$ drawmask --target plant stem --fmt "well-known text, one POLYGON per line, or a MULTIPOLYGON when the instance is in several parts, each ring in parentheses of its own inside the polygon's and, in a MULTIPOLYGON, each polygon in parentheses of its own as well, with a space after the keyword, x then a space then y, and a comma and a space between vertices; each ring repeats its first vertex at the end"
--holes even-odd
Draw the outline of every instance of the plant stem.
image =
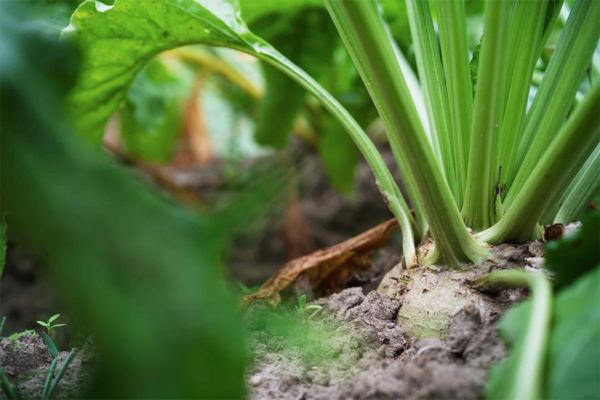
POLYGON ((514 287, 529 287, 532 291, 532 307, 527 324, 524 328, 524 336, 520 342, 518 349, 512 349, 519 358, 513 364, 516 368, 506 374, 510 374, 510 379, 506 379, 501 390, 501 397, 507 399, 542 399, 543 395, 545 368, 545 362, 550 333, 552 310, 552 288, 548 280, 543 273, 510 270, 496 272, 485 275, 477 280, 473 286, 477 289, 487 291, 496 291, 500 289, 514 287))
POLYGON ((560 201, 560 208, 553 222, 567 224, 578 220, 581 216, 587 206, 600 191, 600 144, 598 144, 592 154, 578 174, 560 201))
POLYGON ((529 240, 537 239, 535 229, 542 214, 549 204, 554 194, 568 176, 570 171, 577 162, 581 152, 590 141, 599 141, 600 134, 600 82, 597 82, 590 90, 583 102, 575 111, 544 154, 527 181, 515 198, 514 204, 509 208, 504 216, 496 225, 480 234, 479 239, 493 244, 509 242, 518 243, 523 243, 529 240))
POLYGON ((589 0, 577 0, 558 43, 544 77, 526 118, 516 162, 517 173, 504 203, 505 208, 509 209, 540 159, 556 135, 566 118, 589 64, 597 42, 600 37, 600 2, 589 0))
POLYGON ((36 347, 36 343, 35 336, 32 336, 33 345, 34 353, 35 364, 37 368, 39 366, 38 361, 36 347))
POLYGON ((440 262, 444 264, 456 266, 461 262, 480 261, 490 253, 486 246, 476 242, 467 230, 452 196, 451 192, 425 133, 405 82, 389 37, 376 5, 373 0, 359 1, 326 0, 326 5, 342 38, 352 57, 381 117, 385 124, 390 142, 395 144, 398 157, 407 170, 402 172, 413 177, 419 192, 432 236, 436 243, 437 257, 422 261, 429 263, 440 262))
POLYGON ((430 125, 433 142, 433 149, 455 199, 458 197, 458 182, 454 163, 453 138, 450 109, 438 43, 428 2, 427 0, 407 1, 408 17, 415 50, 419 75, 424 94, 426 107, 430 125))
POLYGON ((464 0, 449 1, 445 0, 434 0, 437 11, 439 31, 442 53, 442 57, 447 87, 454 141, 454 154, 457 184, 457 194, 455 194, 455 200, 459 208, 462 207, 466 183, 473 109, 473 96, 472 79, 470 74, 466 16, 464 0))
POLYGON ((495 191, 499 168, 499 132, 503 117, 504 99, 503 88, 504 84, 511 5, 512 1, 487 1, 484 16, 484 31, 482 41, 475 99, 469 158, 465 199, 462 209, 462 215, 467 225, 475 231, 480 231, 493 225, 500 213, 495 214, 495 191))
POLYGON ((501 147, 500 164, 502 168, 502 174, 499 187, 505 186, 508 191, 516 173, 517 152, 515 150, 518 146, 526 111, 532 77, 535 65, 539 57, 538 51, 544 26, 544 22, 548 1, 533 1, 521 0, 517 1, 510 28, 509 42, 514 44, 515 48, 509 52, 506 85, 508 89, 506 109, 501 129, 500 140, 501 147))
MULTIPOLYGON (((403 253, 405 257, 406 267, 412 267, 411 260, 415 259, 415 244, 413 228, 417 226, 399 189, 381 156, 372 142, 360 126, 340 103, 311 77, 270 46, 266 46, 254 55, 269 63, 283 72, 319 99, 327 110, 336 118, 349 134, 361 152, 375 176, 378 187, 389 208, 398 221, 403 234, 403 253)), ((416 232, 418 237, 422 236, 422 232, 416 232)))

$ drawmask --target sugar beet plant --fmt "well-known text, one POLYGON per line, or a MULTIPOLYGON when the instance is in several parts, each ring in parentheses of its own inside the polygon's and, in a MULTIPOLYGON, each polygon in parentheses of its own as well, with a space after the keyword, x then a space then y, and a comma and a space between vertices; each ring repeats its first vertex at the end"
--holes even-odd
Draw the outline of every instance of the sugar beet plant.
POLYGON ((419 263, 452 266, 484 260, 490 253, 490 246, 506 242, 521 243, 541 236, 543 222, 570 222, 580 217, 581 206, 595 194, 585 182, 594 182, 593 166, 597 164, 600 133, 600 86, 596 81, 599 66, 590 63, 600 35, 600 1, 576 0, 531 105, 527 104, 535 68, 563 5, 561 0, 517 1, 488 1, 485 7, 483 33, 480 50, 473 56, 477 74, 474 87, 467 43, 465 8, 463 1, 407 1, 407 7, 427 121, 422 120, 413 102, 414 84, 409 91, 395 50, 375 0, 354 1, 325 0, 325 4, 359 72, 386 127, 388 139, 406 187, 413 214, 373 143, 347 110, 311 77, 263 40, 250 32, 243 20, 236 0, 177 0, 147 1, 117 0, 112 7, 93 1, 82 2, 61 37, 76 42, 84 54, 82 72, 67 104, 79 131, 98 145, 106 122, 123 100, 127 89, 144 64, 161 51, 190 44, 204 44, 231 48, 253 55, 284 73, 317 98, 344 127, 372 169, 382 196, 402 227, 404 262, 409 269, 419 263), (588 71, 593 81, 581 102, 574 102, 588 71), (437 32, 432 15, 432 6, 436 6, 437 32))

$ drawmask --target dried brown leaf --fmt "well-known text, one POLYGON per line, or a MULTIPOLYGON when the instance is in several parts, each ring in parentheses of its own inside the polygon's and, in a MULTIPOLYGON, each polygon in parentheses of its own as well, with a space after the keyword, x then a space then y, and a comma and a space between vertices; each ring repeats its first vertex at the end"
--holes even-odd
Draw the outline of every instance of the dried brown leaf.
POLYGON ((398 223, 394 218, 342 243, 293 260, 285 264, 253 294, 242 297, 241 302, 241 308, 245 309, 257 299, 263 300, 267 305, 274 307, 280 303, 281 299, 280 292, 285 289, 303 273, 307 276, 313 289, 318 291, 342 289, 344 284, 355 274, 368 270, 371 266, 373 252, 386 244, 391 233, 398 228, 398 223))

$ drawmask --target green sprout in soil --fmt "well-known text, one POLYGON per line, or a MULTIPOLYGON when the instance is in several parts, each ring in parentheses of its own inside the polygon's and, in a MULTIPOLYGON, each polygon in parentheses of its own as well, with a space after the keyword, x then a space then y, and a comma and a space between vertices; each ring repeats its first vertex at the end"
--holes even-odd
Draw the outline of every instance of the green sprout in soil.
POLYGON ((54 324, 53 326, 52 322, 59 318, 61 314, 57 314, 49 318, 48 322, 39 321, 35 321, 40 325, 41 325, 47 328, 47 335, 51 337, 51 334, 52 330, 58 327, 66 326, 68 324, 54 324))
POLYGON ((296 310, 299 315, 303 315, 306 311, 313 309, 318 310, 322 309, 322 306, 318 305, 313 305, 305 306, 306 304, 306 295, 302 295, 299 299, 298 301, 298 305, 294 305, 296 310))

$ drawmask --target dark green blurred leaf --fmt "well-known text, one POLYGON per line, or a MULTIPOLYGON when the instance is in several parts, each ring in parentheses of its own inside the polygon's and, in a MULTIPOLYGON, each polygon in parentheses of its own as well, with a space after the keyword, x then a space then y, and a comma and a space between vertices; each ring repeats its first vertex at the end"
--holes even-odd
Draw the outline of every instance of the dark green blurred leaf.
POLYGON ((600 398, 600 297, 600 266, 593 271, 588 273, 572 285, 561 292, 555 300, 554 325, 549 347, 546 398, 551 399, 596 399, 600 398))
MULTIPOLYGON (((72 51, 63 43, 43 40, 39 36, 22 32, 18 23, 20 17, 7 14, 5 2, 1 2, 0 25, 2 31, 0 67, 2 136, 1 141, 2 206, 10 215, 11 228, 45 251, 54 276, 60 277, 58 290, 76 314, 88 316, 101 356, 93 396, 101 398, 240 398, 244 396, 243 375, 246 357, 243 339, 243 325, 235 314, 236 302, 227 289, 218 268, 221 231, 215 221, 182 208, 152 192, 120 167, 112 163, 104 152, 92 148, 78 137, 63 117, 63 99, 68 87, 64 75, 53 73, 74 61, 72 51), (54 64, 42 62, 51 59, 54 64)), ((122 60, 130 56, 121 52, 122 60)))
POLYGON ((0 278, 2 274, 5 263, 6 254, 7 246, 7 227, 4 215, 0 212, 0 278))
POLYGON ((44 332, 42 332, 44 342, 46 345, 49 351, 50 355, 54 358, 56 358, 58 354, 58 349, 57 347, 50 337, 44 332))
POLYGON ((575 233, 547 243, 546 250, 547 250, 545 268, 554 273, 556 286, 560 288, 569 285, 595 267, 600 261, 600 253, 598 249, 600 242, 600 212, 596 210, 591 210, 582 217, 582 227, 575 233))
POLYGON ((92 333, 89 327, 89 323, 86 318, 79 316, 76 321, 74 330, 71 336, 70 345, 72 349, 74 348, 81 349, 85 343, 92 334, 92 333))
POLYGON ((482 40, 482 36, 479 43, 475 48, 470 62, 471 76, 473 87, 473 96, 474 98, 477 88, 477 83, 479 63, 479 59, 481 47, 482 40))
POLYGON ((360 158, 359 152, 356 146, 340 124, 333 118, 328 115, 324 116, 322 136, 319 143, 319 153, 324 163, 325 169, 333 187, 340 192, 347 194, 351 192, 353 187, 356 167, 360 158))
POLYGON ((278 0, 262 0, 258 1, 254 0, 240 0, 240 7, 244 21, 250 25, 256 20, 269 14, 292 15, 305 8, 310 7, 319 7, 324 8, 324 4, 322 0, 288 0, 284 1, 278 0))
MULTIPOLYGON (((334 47, 339 39, 332 21, 327 12, 322 8, 315 9, 307 8, 293 14, 274 15, 270 14, 255 21, 251 26, 252 31, 270 43, 284 55, 318 81, 330 69, 334 47)), ((263 63, 264 72, 267 85, 267 91, 261 106, 255 130, 256 141, 261 144, 281 149, 287 145, 293 122, 301 109, 306 95, 306 91, 274 67, 263 63)))
POLYGON ((193 84, 193 76, 190 71, 181 70, 176 73, 171 72, 166 64, 159 59, 154 59, 148 63, 134 80, 127 94, 123 109, 120 115, 122 127, 121 133, 129 154, 141 160, 153 162, 170 162, 175 146, 179 138, 182 121, 182 105, 191 92, 193 84))

